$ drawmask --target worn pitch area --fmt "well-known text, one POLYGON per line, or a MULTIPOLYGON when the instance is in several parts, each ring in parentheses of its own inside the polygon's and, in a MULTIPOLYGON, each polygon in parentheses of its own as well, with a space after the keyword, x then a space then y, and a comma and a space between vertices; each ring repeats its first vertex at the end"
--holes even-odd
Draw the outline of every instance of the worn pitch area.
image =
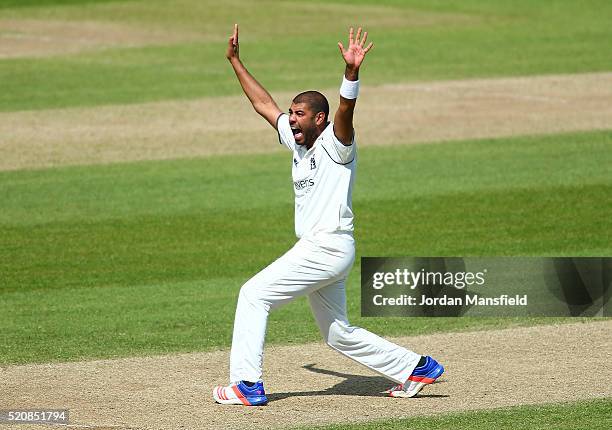
MULTIPOLYGON (((281 150, 272 128, 254 112, 244 95, 186 101, 175 101, 144 104, 0 113, 0 170, 13 170, 59 166, 211 156, 217 154, 263 153, 281 150)), ((612 129, 612 73, 585 74, 384 85, 376 87, 363 86, 356 113, 355 122, 358 144, 362 146, 432 142, 606 129, 612 129)), ((273 94, 281 108, 288 108, 294 93, 273 94)), ((330 89, 324 92, 332 103, 332 113, 337 102, 337 89, 330 89)))
POLYGON ((13 394, 2 401, 3 408, 66 408, 70 410, 71 423, 82 428, 130 428, 165 429, 198 428, 202 429, 243 428, 246 419, 254 429, 372 420, 502 407, 612 397, 612 369, 606 365, 612 343, 612 320, 584 323, 397 338, 395 342, 417 351, 426 351, 440 360, 446 367, 446 372, 437 383, 425 388, 416 399, 395 399, 380 393, 394 384, 333 351, 321 343, 292 346, 273 346, 266 349, 264 378, 271 403, 265 407, 222 406, 212 402, 211 391, 215 385, 228 383, 228 351, 67 363, 14 366, 3 369, 0 376, 0 392, 13 394))

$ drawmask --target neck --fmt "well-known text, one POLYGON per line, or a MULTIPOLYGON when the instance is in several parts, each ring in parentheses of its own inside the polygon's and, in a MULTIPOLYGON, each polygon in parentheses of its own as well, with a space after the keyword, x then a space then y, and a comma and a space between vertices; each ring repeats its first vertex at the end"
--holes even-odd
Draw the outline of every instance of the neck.
POLYGON ((313 138, 311 142, 306 143, 306 148, 309 149, 312 147, 318 138, 327 127, 327 126, 331 123, 327 122, 320 128, 318 128, 316 134, 313 138))

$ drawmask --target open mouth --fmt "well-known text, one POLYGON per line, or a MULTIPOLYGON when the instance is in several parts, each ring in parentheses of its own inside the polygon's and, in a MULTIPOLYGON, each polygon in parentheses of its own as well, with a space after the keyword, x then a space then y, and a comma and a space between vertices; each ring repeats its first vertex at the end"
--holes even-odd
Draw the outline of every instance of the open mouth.
POLYGON ((298 128, 292 128, 292 130, 294 137, 296 141, 302 139, 304 136, 302 130, 298 128))

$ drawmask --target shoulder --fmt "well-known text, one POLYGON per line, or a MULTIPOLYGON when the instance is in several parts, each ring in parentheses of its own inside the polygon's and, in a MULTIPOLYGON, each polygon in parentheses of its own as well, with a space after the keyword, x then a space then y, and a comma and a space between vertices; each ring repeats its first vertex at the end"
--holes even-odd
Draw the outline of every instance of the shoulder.
POLYGON ((282 112, 280 113, 279 113, 276 120, 275 127, 278 131, 279 127, 284 127, 289 125, 289 117, 287 113, 282 112))
POLYGON ((334 123, 330 122, 326 128, 322 133, 320 137, 321 145, 324 150, 335 163, 340 164, 349 164, 354 161, 356 152, 356 145, 354 136, 351 145, 344 145, 337 137, 334 132, 334 123))
POLYGON ((285 146, 291 150, 295 150, 295 140, 289 122, 289 116, 285 113, 280 113, 276 120, 276 128, 278 133, 279 143, 285 146))

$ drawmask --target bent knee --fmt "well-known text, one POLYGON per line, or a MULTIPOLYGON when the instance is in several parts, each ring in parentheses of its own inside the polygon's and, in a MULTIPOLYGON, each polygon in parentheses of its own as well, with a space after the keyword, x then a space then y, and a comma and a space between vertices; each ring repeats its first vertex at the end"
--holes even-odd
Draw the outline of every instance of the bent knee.
POLYGON ((268 290, 266 285, 262 285, 261 283, 249 280, 241 287, 238 298, 238 304, 247 305, 252 307, 263 308, 267 311, 273 310, 288 301, 283 297, 268 290))
POLYGON ((257 284, 250 280, 243 284, 239 293, 239 301, 245 301, 252 304, 259 302, 263 302, 263 298, 260 290, 257 284))

